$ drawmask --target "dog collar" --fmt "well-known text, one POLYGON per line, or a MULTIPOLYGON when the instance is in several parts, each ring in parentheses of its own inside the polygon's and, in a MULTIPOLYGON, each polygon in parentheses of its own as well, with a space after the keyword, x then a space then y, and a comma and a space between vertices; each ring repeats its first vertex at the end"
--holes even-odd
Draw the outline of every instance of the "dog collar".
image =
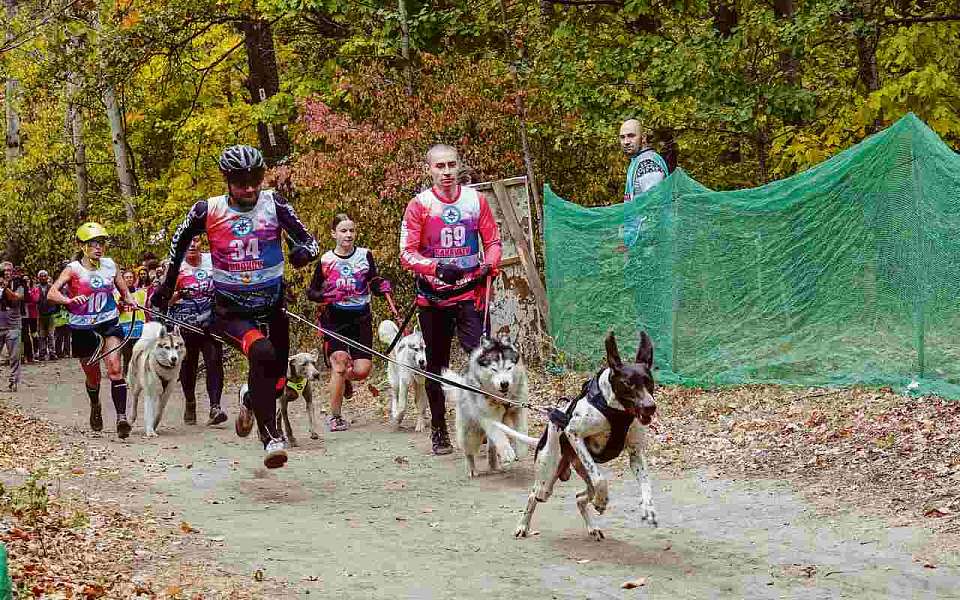
POLYGON ((293 381, 288 379, 285 385, 298 393, 302 393, 305 387, 307 382, 305 379, 298 382, 293 381))

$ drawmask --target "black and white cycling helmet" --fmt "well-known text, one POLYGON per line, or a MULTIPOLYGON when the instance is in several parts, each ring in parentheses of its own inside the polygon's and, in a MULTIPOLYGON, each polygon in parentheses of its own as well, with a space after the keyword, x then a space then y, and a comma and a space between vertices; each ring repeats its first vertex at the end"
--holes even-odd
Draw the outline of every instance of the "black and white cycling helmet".
POLYGON ((219 168, 224 174, 245 173, 250 173, 256 171, 265 169, 265 164, 261 152, 257 149, 251 146, 245 145, 236 145, 225 148, 218 161, 219 168))

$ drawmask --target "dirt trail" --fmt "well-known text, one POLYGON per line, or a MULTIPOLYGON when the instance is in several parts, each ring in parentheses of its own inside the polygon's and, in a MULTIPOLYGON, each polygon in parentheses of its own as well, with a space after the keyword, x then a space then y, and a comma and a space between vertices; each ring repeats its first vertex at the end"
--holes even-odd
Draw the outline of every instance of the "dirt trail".
MULTIPOLYGON (((294 450, 286 468, 270 473, 261 468, 261 451, 254 439, 238 440, 230 427, 217 430, 182 425, 182 397, 177 393, 156 440, 144 440, 140 420, 127 443, 118 442, 112 432, 99 438, 86 433, 86 401, 76 364, 64 362, 28 367, 15 403, 30 413, 76 429, 72 435, 112 452, 127 468, 122 478, 103 482, 103 495, 119 493, 123 502, 135 510, 151 505, 155 514, 168 513, 195 525, 214 547, 222 568, 247 575, 261 568, 267 577, 289 582, 289 597, 372 598, 960 598, 960 560, 941 561, 933 570, 915 559, 930 537, 922 528, 895 528, 851 510, 825 516, 780 481, 736 482, 711 478, 701 471, 672 479, 655 478, 655 499, 661 526, 655 530, 639 524, 636 482, 614 471, 610 510, 601 518, 608 540, 598 543, 587 539, 572 499, 579 486, 572 481, 559 486, 555 498, 539 507, 532 526, 541 534, 519 541, 511 536, 532 479, 530 458, 503 473, 466 480, 460 455, 432 457, 426 434, 388 431, 380 421, 362 419, 348 432, 324 435, 322 441, 310 441, 298 406, 293 418, 302 446, 294 450), (644 588, 622 591, 620 583, 640 576, 648 579, 644 588)), ((112 423, 113 409, 104 393, 105 421, 112 423)), ((233 389, 229 389, 225 405, 233 413, 233 389)))

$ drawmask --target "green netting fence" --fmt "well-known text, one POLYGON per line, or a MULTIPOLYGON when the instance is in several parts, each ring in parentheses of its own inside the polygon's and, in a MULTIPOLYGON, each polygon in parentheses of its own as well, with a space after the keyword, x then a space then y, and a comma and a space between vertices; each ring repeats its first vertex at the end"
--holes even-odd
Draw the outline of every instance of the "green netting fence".
POLYGON ((602 355, 602 338, 609 328, 616 332, 622 348, 635 345, 640 328, 654 338, 660 381, 705 386, 756 383, 889 386, 960 399, 960 158, 912 113, 880 133, 801 174, 757 188, 728 192, 710 191, 679 170, 634 203, 588 209, 566 201, 545 188, 545 255, 551 331, 560 350, 579 365, 594 364, 602 355), (624 247, 624 223, 640 232, 624 247))

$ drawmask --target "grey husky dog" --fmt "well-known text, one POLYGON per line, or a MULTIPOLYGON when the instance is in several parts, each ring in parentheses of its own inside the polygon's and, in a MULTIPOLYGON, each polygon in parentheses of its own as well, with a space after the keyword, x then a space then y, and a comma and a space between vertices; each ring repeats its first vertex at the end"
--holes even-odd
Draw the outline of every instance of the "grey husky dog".
POLYGON ((476 460, 481 446, 486 438, 489 471, 498 471, 504 463, 512 462, 526 455, 527 445, 523 442, 507 436, 505 429, 525 435, 528 431, 527 409, 517 405, 528 403, 528 384, 527 375, 518 349, 506 335, 496 339, 484 338, 479 347, 471 353, 465 372, 461 376, 449 370, 444 370, 444 377, 479 388, 511 401, 511 404, 505 404, 485 395, 445 385, 444 390, 447 397, 454 399, 456 412, 456 435, 458 444, 464 452, 468 478, 477 476, 476 460))
POLYGON ((133 348, 128 379, 132 398, 131 425, 136 420, 140 396, 144 396, 144 428, 146 437, 155 437, 169 397, 175 386, 186 351, 185 345, 178 326, 169 333, 163 324, 154 321, 144 324, 142 335, 133 348))
MULTIPOLYGON (((424 376, 423 376, 401 365, 417 367, 421 369, 426 369, 426 347, 421 331, 416 331, 402 337, 391 353, 391 358, 402 364, 389 363, 388 368, 390 407, 390 420, 394 427, 399 429, 407 410, 408 392, 413 391, 416 416, 415 432, 421 432, 425 429, 426 413, 428 406, 424 376)), ((399 327, 392 320, 383 320, 378 327, 378 336, 384 344, 390 345, 399 332, 399 327)))

